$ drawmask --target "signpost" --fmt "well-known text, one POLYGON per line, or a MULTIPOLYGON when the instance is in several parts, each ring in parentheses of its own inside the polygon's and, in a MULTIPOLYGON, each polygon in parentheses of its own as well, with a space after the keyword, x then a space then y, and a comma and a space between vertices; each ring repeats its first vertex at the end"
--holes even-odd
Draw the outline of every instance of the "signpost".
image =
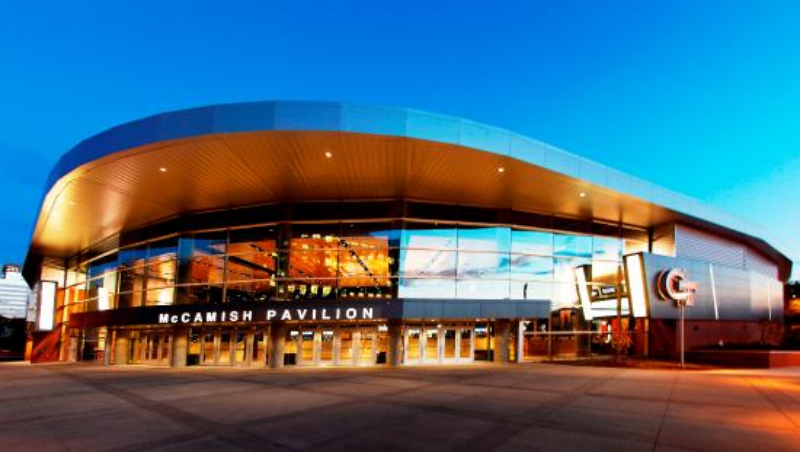
POLYGON ((685 367, 685 309, 694 305, 694 293, 698 287, 697 282, 687 280, 686 275, 686 270, 674 268, 663 272, 659 275, 658 285, 659 293, 664 300, 671 300, 675 302, 680 312, 679 341, 680 356, 681 368, 685 367))

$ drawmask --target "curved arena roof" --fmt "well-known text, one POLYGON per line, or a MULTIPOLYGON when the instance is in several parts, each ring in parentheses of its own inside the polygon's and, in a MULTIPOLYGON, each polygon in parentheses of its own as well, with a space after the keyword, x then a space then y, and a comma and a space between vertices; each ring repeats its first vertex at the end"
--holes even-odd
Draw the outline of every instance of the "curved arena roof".
POLYGON ((81 142, 62 157, 49 176, 46 192, 34 231, 29 256, 66 257, 115 234, 186 212, 261 204, 275 201, 404 198, 519 209, 648 226, 674 221, 695 225, 742 240, 781 263, 782 273, 786 273, 791 262, 766 240, 763 229, 684 196, 522 135, 464 119, 408 109, 354 105, 328 102, 256 102, 210 106, 161 114, 117 126, 81 142))

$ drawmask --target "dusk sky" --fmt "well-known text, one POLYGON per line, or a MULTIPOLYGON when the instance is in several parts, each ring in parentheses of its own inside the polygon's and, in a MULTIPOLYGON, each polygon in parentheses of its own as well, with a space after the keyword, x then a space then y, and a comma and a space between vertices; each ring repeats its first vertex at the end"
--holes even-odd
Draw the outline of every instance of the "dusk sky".
POLYGON ((518 2, 424 1, 224 1, 120 1, 40 2, 2 2, 0 14, 0 172, 4 186, 3 220, 0 224, 0 262, 23 263, 47 175, 59 156, 82 140, 109 127, 158 112, 217 103, 262 100, 330 100, 415 108, 472 119, 516 131, 696 198, 766 227, 776 246, 794 260, 800 260, 800 14, 799 1, 522 1, 518 2))

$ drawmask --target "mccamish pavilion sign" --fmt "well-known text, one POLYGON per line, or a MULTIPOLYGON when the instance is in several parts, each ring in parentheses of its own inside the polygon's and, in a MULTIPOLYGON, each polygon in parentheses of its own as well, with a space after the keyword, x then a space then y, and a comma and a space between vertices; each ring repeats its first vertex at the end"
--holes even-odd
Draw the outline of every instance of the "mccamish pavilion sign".
POLYGON ((374 307, 351 307, 347 308, 297 308, 267 309, 263 319, 254 319, 254 310, 226 310, 199 312, 187 311, 175 314, 163 313, 159 314, 158 324, 167 324, 194 323, 192 324, 227 322, 233 323, 240 322, 248 322, 262 320, 270 321, 319 320, 371 320, 375 318, 374 307))

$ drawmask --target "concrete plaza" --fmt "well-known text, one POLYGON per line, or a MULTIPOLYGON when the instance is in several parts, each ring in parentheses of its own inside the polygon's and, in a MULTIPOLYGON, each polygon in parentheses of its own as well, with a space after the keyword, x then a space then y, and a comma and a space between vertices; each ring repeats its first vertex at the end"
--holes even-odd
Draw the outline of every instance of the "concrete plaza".
POLYGON ((537 364, 387 369, 295 369, 269 370, 222 368, 165 369, 138 367, 107 369, 99 366, 0 364, 0 451, 97 450, 135 451, 146 450, 531 450, 629 450, 800 451, 800 368, 777 370, 664 371, 537 364))

